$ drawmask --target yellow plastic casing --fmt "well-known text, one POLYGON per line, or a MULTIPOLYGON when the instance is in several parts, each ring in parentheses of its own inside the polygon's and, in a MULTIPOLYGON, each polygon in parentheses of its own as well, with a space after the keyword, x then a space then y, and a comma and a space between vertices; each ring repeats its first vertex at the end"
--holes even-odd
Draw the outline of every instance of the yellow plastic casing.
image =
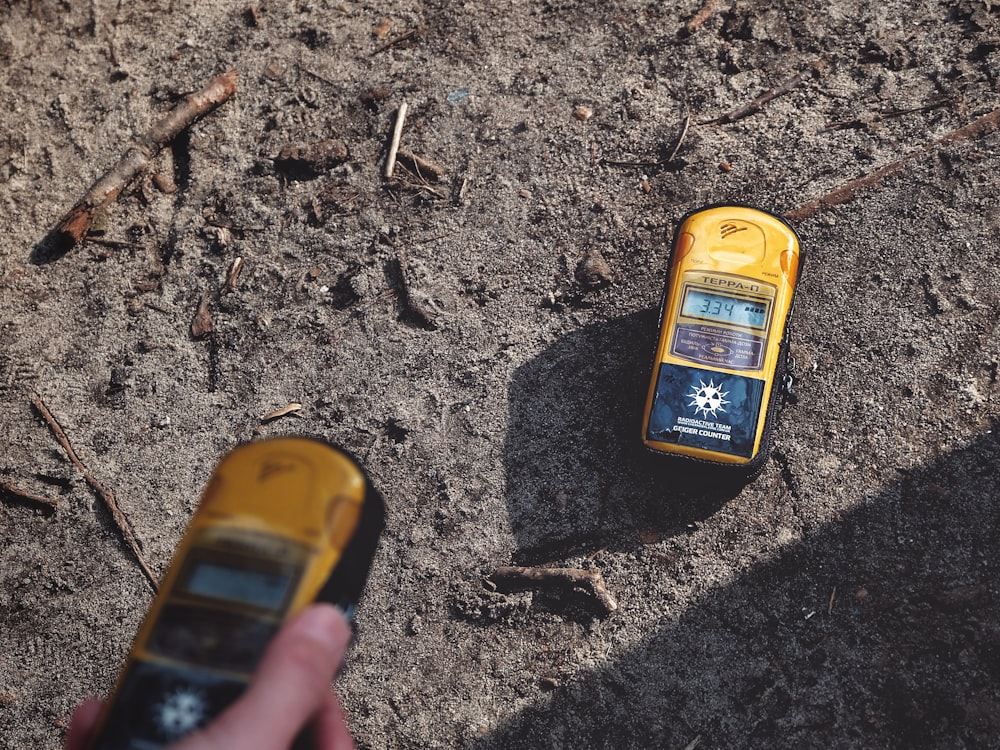
POLYGON ((321 442, 302 438, 278 438, 238 447, 221 461, 213 473, 172 561, 169 571, 134 643, 133 658, 152 658, 146 649, 148 638, 162 608, 171 597, 185 560, 197 546, 210 546, 220 537, 241 532, 261 533, 289 541, 288 550, 300 550, 303 572, 284 613, 285 620, 313 601, 332 571, 358 523, 365 496, 365 478, 355 463, 344 454, 321 442))
POLYGON ((759 454, 786 328, 800 269, 800 244, 794 232, 785 222, 764 211, 742 206, 716 206, 689 214, 677 230, 661 314, 659 337, 644 412, 642 435, 644 444, 653 451, 726 464, 750 464, 759 454), (665 363, 717 375, 718 382, 731 375, 763 382, 762 398, 755 414, 742 417, 756 420, 749 455, 655 439, 649 434, 661 367, 665 363), (684 309, 685 297, 693 290, 709 301, 716 292, 767 311, 764 324, 756 326, 693 317, 690 304, 684 309))
MULTIPOLYGON (((238 446, 218 464, 173 558, 171 565, 140 629, 90 747, 132 747, 120 739, 131 716, 144 709, 134 676, 151 670, 208 675, 207 680, 236 685, 247 684, 266 643, 285 620, 315 600, 331 577, 361 523, 364 503, 381 503, 357 464, 345 454, 324 442, 302 438, 278 438, 238 446), (192 582, 201 564, 225 566, 238 578, 246 569, 276 576, 283 584, 265 592, 266 605, 255 602, 252 584, 248 600, 203 597, 192 582), (243 631, 234 633, 225 629, 230 622, 242 622, 243 631), (245 649, 240 639, 249 635, 245 649)), ((367 570, 360 571, 362 586, 367 570)))

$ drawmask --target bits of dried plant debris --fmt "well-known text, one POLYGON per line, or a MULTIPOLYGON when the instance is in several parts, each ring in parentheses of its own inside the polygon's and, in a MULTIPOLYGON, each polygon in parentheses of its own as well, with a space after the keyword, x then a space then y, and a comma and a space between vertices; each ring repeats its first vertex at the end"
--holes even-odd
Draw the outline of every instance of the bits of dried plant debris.
POLYGON ((361 92, 358 99, 367 106, 373 107, 380 102, 391 98, 393 91, 386 87, 375 87, 361 92))
POLYGON ((390 18, 383 18, 373 27, 373 34, 377 39, 382 40, 387 37, 394 24, 393 20, 390 18))
POLYGON ((200 300, 198 308, 190 327, 192 337, 199 340, 214 331, 214 322, 209 307, 208 295, 203 295, 200 300))
POLYGON ((297 180, 306 180, 315 178, 347 160, 349 155, 347 147, 342 140, 335 139, 326 139, 314 144, 291 144, 282 148, 274 161, 275 167, 290 179, 297 180))

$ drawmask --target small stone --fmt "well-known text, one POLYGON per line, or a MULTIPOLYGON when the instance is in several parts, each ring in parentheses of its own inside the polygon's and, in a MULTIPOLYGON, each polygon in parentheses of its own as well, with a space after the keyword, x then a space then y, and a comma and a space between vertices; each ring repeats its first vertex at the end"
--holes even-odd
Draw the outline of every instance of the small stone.
POLYGON ((598 250, 592 248, 587 250, 575 268, 575 279, 584 287, 590 289, 596 289, 610 285, 613 281, 613 274, 610 266, 598 250))
POLYGON ((407 632, 410 635, 416 635, 420 633, 422 629, 422 618, 418 615, 413 615, 408 623, 407 632))
POLYGON ((283 62, 276 60, 272 60, 265 66, 263 73, 266 78, 276 81, 281 80, 284 76, 287 68, 283 62))
POLYGON ((592 118, 594 113, 592 109, 584 105, 579 105, 573 110, 573 115, 578 121, 585 122, 592 118))
POLYGON ((390 18, 382 18, 375 26, 373 29, 374 36, 379 40, 385 39, 388 35, 394 24, 393 20, 390 18))

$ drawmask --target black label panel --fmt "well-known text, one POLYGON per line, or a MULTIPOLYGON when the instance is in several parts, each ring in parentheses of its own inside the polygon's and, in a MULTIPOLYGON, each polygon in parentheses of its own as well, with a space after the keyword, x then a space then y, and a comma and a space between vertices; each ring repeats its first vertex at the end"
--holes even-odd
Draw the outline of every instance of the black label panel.
POLYGON ((96 746, 96 750, 159 750, 200 728, 220 713, 243 693, 247 686, 246 682, 214 676, 195 670, 171 667, 143 661, 136 661, 131 664, 122 684, 113 709, 108 717, 96 746))
POLYGON ((699 448, 748 458, 752 457, 763 398, 765 381, 747 377, 664 363, 660 367, 657 384, 648 424, 647 439, 699 448))

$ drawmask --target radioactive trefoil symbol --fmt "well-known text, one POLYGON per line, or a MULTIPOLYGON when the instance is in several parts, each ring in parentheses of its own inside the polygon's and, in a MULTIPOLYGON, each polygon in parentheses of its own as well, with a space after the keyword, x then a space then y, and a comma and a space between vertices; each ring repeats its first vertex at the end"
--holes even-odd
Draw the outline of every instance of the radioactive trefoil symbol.
POLYGON ((167 736, 174 739, 181 737, 197 729, 206 717, 206 697, 203 692, 193 687, 179 687, 172 692, 167 694, 155 707, 155 720, 160 730, 167 736))
POLYGON ((723 383, 715 385, 713 379, 707 385, 701 380, 699 386, 692 386, 692 393, 687 395, 693 400, 687 405, 695 407, 695 415, 700 413, 707 417, 716 417, 718 412, 725 412, 724 405, 731 403, 725 399, 729 392, 721 390, 723 383))

